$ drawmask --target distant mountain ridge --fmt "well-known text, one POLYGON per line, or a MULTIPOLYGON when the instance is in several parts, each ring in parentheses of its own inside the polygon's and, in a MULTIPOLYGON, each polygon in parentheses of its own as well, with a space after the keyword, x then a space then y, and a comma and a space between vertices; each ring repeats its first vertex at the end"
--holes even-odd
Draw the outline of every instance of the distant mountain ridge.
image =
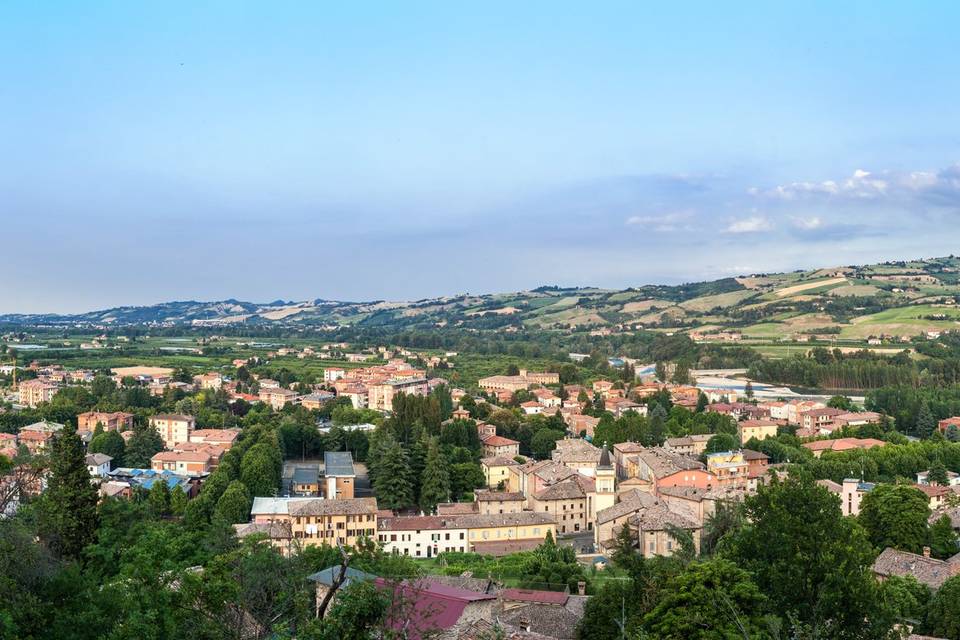
POLYGON ((866 337, 875 323, 880 334, 917 333, 926 330, 951 328, 960 321, 955 312, 960 296, 960 259, 952 257, 735 277, 677 285, 648 285, 619 290, 610 289, 543 286, 528 291, 478 295, 463 294, 410 301, 338 301, 323 299, 259 303, 230 299, 218 301, 175 301, 143 306, 124 306, 76 314, 0 314, 0 324, 27 326, 220 326, 241 325, 338 327, 347 325, 393 327, 451 326, 478 329, 533 329, 602 330, 606 328, 651 328, 688 330, 706 334, 734 330, 760 337, 813 334, 820 332, 866 337))

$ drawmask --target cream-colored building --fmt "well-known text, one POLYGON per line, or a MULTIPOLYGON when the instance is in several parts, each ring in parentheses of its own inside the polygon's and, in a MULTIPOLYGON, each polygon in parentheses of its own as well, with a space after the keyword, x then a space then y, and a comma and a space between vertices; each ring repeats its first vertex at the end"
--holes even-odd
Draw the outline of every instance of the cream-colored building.
POLYGON ((595 542, 599 548, 611 549, 619 531, 629 520, 643 509, 651 507, 659 501, 657 497, 649 493, 638 490, 632 490, 619 495, 619 501, 603 510, 598 511, 595 522, 594 535, 595 542))
POLYGON ((475 499, 477 506, 477 512, 482 515, 498 515, 508 513, 517 513, 523 511, 527 506, 527 498, 522 493, 516 492, 477 490, 475 492, 475 499))
POLYGON ((180 475, 193 476, 202 475, 211 471, 213 459, 209 452, 202 451, 166 451, 155 454, 151 459, 151 468, 155 471, 170 471, 180 475))
POLYGON ((529 503, 532 511, 550 515, 556 522, 557 533, 561 535, 571 533, 592 530, 593 522, 591 515, 594 511, 593 499, 596 491, 593 479, 576 473, 575 476, 544 489, 530 496, 529 503))
POLYGON ((671 510, 668 505, 661 501, 648 508, 643 509, 629 519, 627 525, 630 529, 631 535, 635 541, 639 552, 644 557, 671 556, 678 550, 678 542, 669 532, 672 527, 677 527, 688 531, 692 536, 696 553, 699 555, 701 531, 701 525, 685 514, 671 510))
POLYGON ((533 385, 559 384, 559 374, 547 372, 530 372, 521 368, 517 376, 500 375, 490 376, 479 380, 478 384, 481 389, 488 392, 506 391, 513 392, 523 389, 528 389, 533 385))
POLYGON ((600 449, 582 438, 565 438, 556 442, 556 447, 551 454, 552 460, 574 470, 583 475, 591 477, 595 476, 601 453, 600 449))
POLYGON ((400 378, 388 380, 382 383, 370 384, 368 388, 368 408, 390 413, 393 409, 393 399, 397 394, 416 395, 422 396, 429 394, 429 385, 426 378, 418 377, 416 378, 400 378))
POLYGON ((278 411, 282 409, 288 404, 294 403, 299 397, 297 393, 289 389, 277 387, 266 389, 261 388, 258 396, 260 401, 271 406, 273 409, 278 411))
POLYGON ((59 385, 41 380, 34 379, 19 383, 18 390, 18 395, 19 403, 27 406, 31 408, 35 408, 42 403, 49 402, 60 389, 59 385))
POLYGON ((172 449, 179 444, 189 442, 191 433, 195 428, 195 419, 193 416, 177 414, 159 414, 149 418, 149 426, 157 431, 160 435, 167 449, 172 449))
POLYGON ((708 441, 716 434, 699 434, 680 437, 667 438, 664 443, 663 448, 687 455, 695 456, 699 456, 704 453, 708 441))

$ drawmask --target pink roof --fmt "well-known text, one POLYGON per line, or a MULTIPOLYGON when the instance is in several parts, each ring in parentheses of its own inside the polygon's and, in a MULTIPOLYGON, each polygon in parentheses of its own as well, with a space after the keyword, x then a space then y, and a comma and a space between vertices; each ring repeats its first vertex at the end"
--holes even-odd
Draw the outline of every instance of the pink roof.
POLYGON ((842 451, 857 448, 870 448, 876 446, 884 446, 886 442, 875 439, 842 438, 835 439, 816 441, 803 444, 803 446, 813 451, 826 450, 842 451))
POLYGON ((397 628, 404 627, 408 638, 418 640, 437 631, 449 629, 458 622, 468 605, 474 602, 495 599, 494 595, 480 593, 433 582, 428 579, 421 580, 414 583, 404 582, 398 585, 389 582, 380 577, 374 581, 380 588, 392 588, 407 600, 413 602, 408 619, 391 621, 391 625, 397 628))
POLYGON ((482 440, 483 445, 488 446, 502 446, 519 445, 518 441, 496 435, 492 435, 482 440))

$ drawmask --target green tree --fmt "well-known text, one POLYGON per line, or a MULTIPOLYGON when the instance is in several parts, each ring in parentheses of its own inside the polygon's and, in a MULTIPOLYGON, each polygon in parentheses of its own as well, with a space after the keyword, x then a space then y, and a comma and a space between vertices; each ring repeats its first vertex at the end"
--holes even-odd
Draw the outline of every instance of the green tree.
POLYGON ((932 485, 936 485, 947 486, 949 483, 949 479, 946 467, 939 458, 933 462, 928 472, 927 482, 932 485))
POLYGON ((916 426, 915 431, 918 437, 925 439, 931 436, 934 431, 937 427, 937 422, 932 412, 928 402, 924 400, 921 405, 916 420, 916 426))
POLYGON ((960 576, 954 576, 943 583, 940 588, 934 595, 928 607, 926 619, 926 632, 935 636, 952 639, 960 638, 960 576))
POLYGON ((953 528, 952 522, 949 516, 944 514, 931 525, 929 530, 931 553, 938 558, 944 559, 954 556, 958 551, 958 538, 956 533, 953 528))
POLYGON ((763 617, 766 599, 748 573, 727 560, 718 559, 710 561, 690 564, 681 574, 667 582, 666 594, 653 611, 644 618, 643 626, 657 638, 668 640, 746 638, 762 639, 771 637, 766 631, 767 625, 763 617))
POLYGON ((927 521, 930 514, 927 497, 918 489, 905 485, 879 484, 864 495, 861 505, 858 520, 866 532, 870 541, 879 550, 889 547, 919 553, 928 541, 927 521))
POLYGON ((105 375, 100 374, 96 375, 91 383, 90 391, 93 396, 100 400, 110 397, 116 392, 116 385, 112 378, 105 375))
POLYGON ((707 405, 709 404, 709 400, 706 394, 701 391, 698 394, 696 409, 696 413, 703 413, 706 409, 707 405))
POLYGON ((126 445, 121 435, 115 431, 109 431, 101 433, 93 438, 88 447, 88 453, 101 453, 109 456, 113 458, 112 465, 114 467, 125 465, 124 458, 126 445))
POLYGON ((538 458, 543 459, 549 458, 551 453, 556 447, 556 441, 564 438, 564 433, 560 431, 548 428, 542 428, 533 435, 530 445, 531 453, 538 458))
POLYGON ((662 361, 658 361, 655 365, 655 376, 658 381, 662 382, 666 382, 667 378, 667 371, 666 364, 662 361))
POLYGON ((148 502, 151 512, 157 517, 162 517, 170 513, 170 492, 168 484, 163 477, 157 477, 148 493, 148 502))
POLYGON ((251 498, 245 485, 240 481, 234 479, 217 501, 214 513, 214 517, 229 524, 246 523, 250 518, 251 498))
POLYGON ((439 446, 435 439, 431 439, 428 449, 425 466, 423 471, 420 494, 420 508, 427 513, 432 513, 436 507, 438 503, 450 501, 451 485, 448 464, 445 457, 441 455, 439 446))
POLYGON ((719 547, 726 536, 734 534, 744 525, 740 503, 722 499, 715 501, 714 511, 705 519, 701 535, 701 554, 707 556, 713 554, 719 547))
POLYGON ((478 463, 473 462, 451 464, 451 492, 454 497, 459 500, 464 498, 466 494, 486 485, 486 479, 482 469, 478 463))
POLYGON ((55 555, 70 559, 78 558, 83 548, 95 539, 98 521, 97 505, 99 500, 96 488, 92 483, 86 464, 83 444, 74 427, 67 426, 51 440, 50 469, 47 488, 41 496, 39 510, 39 532, 42 539, 55 555))
POLYGON ((242 458, 240 479, 250 495, 265 497, 274 495, 280 488, 281 478, 279 459, 279 452, 265 442, 259 442, 246 451, 242 458))
POLYGON ((373 640, 380 637, 392 638, 391 634, 383 634, 383 622, 391 605, 390 599, 385 590, 368 581, 355 581, 340 591, 328 610, 326 617, 309 623, 301 637, 305 640, 373 640))
POLYGON ((853 406, 849 397, 841 395, 831 396, 827 404, 830 408, 842 409, 840 410, 848 411, 852 410, 853 406))
POLYGON ((690 381, 690 369, 689 364, 685 361, 682 360, 676 363, 673 376, 673 382, 677 384, 688 384, 690 381))
POLYGON ((781 481, 776 479, 744 501, 745 526, 730 537, 728 543, 722 546, 723 554, 751 573, 761 590, 770 600, 771 610, 809 630, 812 638, 827 637, 839 639, 876 637, 887 630, 878 619, 876 585, 870 567, 875 557, 865 533, 855 520, 842 517, 839 498, 817 484, 809 474, 798 474, 781 481))
POLYGON ((879 584, 879 597, 884 614, 896 623, 904 623, 913 625, 922 620, 931 594, 928 587, 918 582, 912 575, 902 576, 892 575, 879 584))
POLYGON ((170 510, 173 515, 178 516, 183 516, 185 512, 188 499, 187 495, 178 483, 171 492, 170 499, 170 510))
POLYGON ((373 488, 380 506, 387 509, 402 509, 414 504, 413 484, 410 474, 407 454, 396 440, 390 439, 386 444, 376 465, 377 470, 373 488))
POLYGON ((163 451, 164 447, 163 441, 158 432, 154 429, 144 426, 135 426, 133 434, 128 441, 125 449, 123 462, 125 466, 136 468, 150 468, 151 458, 157 453, 163 451))
POLYGON ((711 453, 736 450, 740 447, 740 443, 737 437, 733 435, 724 433, 720 433, 710 438, 707 442, 705 449, 705 453, 711 453))

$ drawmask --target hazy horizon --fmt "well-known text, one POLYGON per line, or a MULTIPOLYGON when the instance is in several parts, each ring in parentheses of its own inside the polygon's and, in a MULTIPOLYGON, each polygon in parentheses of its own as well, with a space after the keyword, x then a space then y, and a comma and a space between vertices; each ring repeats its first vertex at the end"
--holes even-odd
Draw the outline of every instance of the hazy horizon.
POLYGON ((5 239, 0 313, 65 313, 178 300, 418 299, 465 292, 506 292, 553 284, 610 288, 709 280, 743 273, 783 271, 956 253, 960 204, 960 84, 955 79, 957 4, 902 6, 818 3, 797 7, 695 3, 683 7, 488 3, 479 8, 418 1, 395 6, 232 3, 145 5, 108 1, 94 5, 18 5, 0 9, 0 136, 6 152, 0 160, 0 216, 5 239))

